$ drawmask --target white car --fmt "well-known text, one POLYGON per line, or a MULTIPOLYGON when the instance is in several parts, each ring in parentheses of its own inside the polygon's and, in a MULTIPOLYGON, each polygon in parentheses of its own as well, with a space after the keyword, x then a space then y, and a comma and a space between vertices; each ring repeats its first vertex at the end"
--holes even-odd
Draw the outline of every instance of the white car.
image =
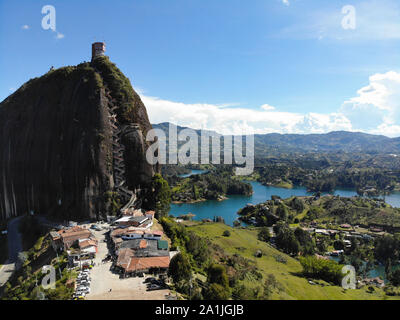
POLYGON ((84 286, 88 286, 89 288, 91 281, 89 280, 84 280, 77 283, 84 286))
POLYGON ((90 288, 86 286, 79 286, 77 289, 77 293, 78 291, 81 292, 90 293, 90 288))
POLYGON ((91 279, 89 276, 85 276, 83 277, 77 278, 77 281, 80 282, 85 281, 89 281, 90 283, 91 279))
POLYGON ((78 297, 81 296, 85 297, 86 295, 87 294, 83 291, 76 291, 74 295, 74 297, 78 297))

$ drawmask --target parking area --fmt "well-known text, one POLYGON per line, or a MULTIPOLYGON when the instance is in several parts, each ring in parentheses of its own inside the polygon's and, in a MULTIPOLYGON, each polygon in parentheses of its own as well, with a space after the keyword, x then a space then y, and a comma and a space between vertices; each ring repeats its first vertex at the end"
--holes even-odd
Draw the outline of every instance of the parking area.
POLYGON ((171 291, 167 289, 147 291, 147 284, 143 282, 150 276, 120 279, 119 275, 110 271, 111 262, 107 262, 103 263, 102 260, 107 256, 108 252, 107 243, 104 241, 107 230, 92 230, 92 232, 98 241, 98 252, 94 261, 94 265, 90 272, 91 283, 90 288, 90 293, 86 294, 85 300, 166 300, 171 291))

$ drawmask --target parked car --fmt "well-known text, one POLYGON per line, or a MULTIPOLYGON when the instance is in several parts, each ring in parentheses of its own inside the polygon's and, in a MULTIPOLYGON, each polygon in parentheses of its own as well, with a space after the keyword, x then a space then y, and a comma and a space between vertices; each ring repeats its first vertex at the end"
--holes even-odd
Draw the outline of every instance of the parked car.
POLYGON ((76 291, 74 295, 74 297, 79 297, 80 296, 85 297, 86 296, 86 292, 82 291, 76 291))
POLYGON ((140 277, 144 277, 144 274, 141 272, 137 274, 139 278, 140 277))
POLYGON ((147 290, 150 291, 154 290, 158 290, 161 289, 161 286, 154 284, 150 284, 152 285, 149 285, 147 290))
POLYGON ((145 283, 151 283, 157 279, 153 277, 148 277, 150 278, 146 278, 144 282, 145 283))
POLYGON ((77 289, 78 290, 84 290, 90 287, 83 284, 78 284, 77 289))
POLYGON ((79 275, 78 273, 78 278, 88 277, 91 275, 88 273, 80 273, 79 275))
POLYGON ((78 291, 87 293, 90 293, 90 287, 84 286, 80 286, 76 289, 78 289, 78 291))
POLYGON ((157 285, 162 286, 166 285, 165 284, 165 282, 161 280, 155 280, 150 283, 157 285))
POLYGON ((91 281, 91 279, 89 278, 83 278, 81 279, 77 279, 77 283, 81 283, 85 282, 90 283, 91 281))

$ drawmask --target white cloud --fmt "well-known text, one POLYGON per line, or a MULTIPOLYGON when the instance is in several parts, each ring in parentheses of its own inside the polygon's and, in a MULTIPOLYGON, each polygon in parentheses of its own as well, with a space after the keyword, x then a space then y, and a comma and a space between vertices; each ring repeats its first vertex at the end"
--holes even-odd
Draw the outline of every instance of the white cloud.
POLYGON ((168 122, 197 129, 213 130, 223 134, 243 134, 244 130, 255 133, 323 133, 340 130, 353 131, 361 131, 376 134, 382 134, 388 136, 400 136, 400 73, 391 71, 383 74, 379 73, 369 76, 369 84, 358 90, 356 96, 347 100, 338 108, 337 112, 327 114, 319 113, 303 113, 283 112, 268 104, 264 104, 258 109, 253 109, 238 107, 234 104, 221 105, 201 103, 186 103, 170 101, 141 94, 141 98, 146 106, 151 123, 168 122))
POLYGON ((21 29, 26 30, 30 29, 30 26, 28 25, 23 25, 21 28, 21 29))
POLYGON ((171 122, 182 126, 186 126, 197 129, 213 130, 223 134, 242 134, 244 130, 248 132, 259 133, 277 132, 284 133, 300 133, 313 132, 317 133, 335 130, 351 130, 351 126, 348 120, 341 115, 337 114, 328 115, 311 113, 303 115, 304 114, 277 111, 270 106, 264 105, 261 111, 252 109, 243 108, 221 107, 217 105, 209 104, 188 104, 177 102, 169 101, 153 97, 143 96, 141 98, 146 106, 151 123, 171 122))
POLYGON ((375 74, 369 77, 369 84, 357 91, 358 96, 352 98, 344 102, 339 111, 350 120, 355 130, 364 130, 375 133, 380 133, 391 136, 399 135, 400 131, 400 101, 400 73, 393 71, 375 74))
POLYGON ((271 111, 276 109, 275 107, 267 104, 265 104, 261 106, 261 110, 262 109, 266 111, 271 111))
POLYGON ((281 0, 283 1, 281 2, 287 6, 291 5, 290 4, 289 0, 281 0))
POLYGON ((55 38, 58 39, 62 39, 66 36, 65 35, 59 32, 58 31, 55 38))

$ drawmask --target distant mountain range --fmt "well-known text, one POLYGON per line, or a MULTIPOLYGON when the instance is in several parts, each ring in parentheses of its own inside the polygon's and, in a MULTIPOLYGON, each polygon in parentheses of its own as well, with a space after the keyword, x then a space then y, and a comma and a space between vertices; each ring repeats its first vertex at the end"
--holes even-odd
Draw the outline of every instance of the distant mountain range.
MULTIPOLYGON (((257 157, 279 153, 308 153, 315 152, 328 153, 335 152, 358 153, 400 153, 400 138, 391 138, 381 135, 375 135, 358 132, 335 131, 324 134, 281 134, 277 133, 261 134, 255 135, 255 153, 257 157)), ((165 131, 168 139, 168 134, 169 122, 153 124, 153 128, 158 128, 165 131)), ((178 132, 186 127, 177 126, 178 132)), ((201 130, 194 129, 198 132, 201 130)), ((214 134, 220 135, 215 132, 214 134)))

